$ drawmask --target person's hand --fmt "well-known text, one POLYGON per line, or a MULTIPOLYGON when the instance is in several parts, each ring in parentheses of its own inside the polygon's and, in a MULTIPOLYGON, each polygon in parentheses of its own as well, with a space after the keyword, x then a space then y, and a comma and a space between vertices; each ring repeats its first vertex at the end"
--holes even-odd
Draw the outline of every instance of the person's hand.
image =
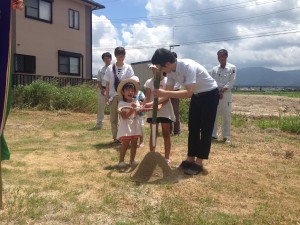
POLYGON ((164 104, 158 104, 158 109, 156 110, 160 111, 162 109, 163 105, 164 104))
POLYGON ((157 98, 162 96, 165 92, 165 90, 161 89, 154 89, 153 92, 154 98, 157 98))
POLYGON ((103 89, 102 88, 101 93, 103 96, 106 96, 106 91, 107 90, 103 89))
POLYGON ((220 92, 219 95, 219 99, 223 99, 223 92, 220 92))
POLYGON ((160 68, 161 70, 160 66, 158 67, 154 65, 149 65, 149 67, 148 68, 152 70, 153 74, 157 74, 155 73, 160 72, 160 68))
POLYGON ((134 101, 132 104, 131 102, 131 107, 134 109, 138 108, 137 107, 137 105, 134 101))
POLYGON ((139 111, 141 112, 145 112, 152 111, 153 110, 152 105, 150 106, 149 104, 148 107, 144 106, 141 106, 141 107, 139 111))
POLYGON ((145 104, 144 104, 143 108, 152 108, 153 106, 153 102, 149 102, 145 104))

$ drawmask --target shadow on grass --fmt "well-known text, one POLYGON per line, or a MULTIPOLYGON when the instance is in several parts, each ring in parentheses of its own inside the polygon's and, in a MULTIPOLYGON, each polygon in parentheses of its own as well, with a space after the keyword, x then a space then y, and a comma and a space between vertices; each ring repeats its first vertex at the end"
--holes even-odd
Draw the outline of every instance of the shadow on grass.
POLYGON ((102 150, 114 148, 114 149, 119 150, 119 149, 121 145, 115 144, 110 143, 112 142, 108 142, 106 143, 100 143, 93 145, 96 150, 102 150))
MULTIPOLYGON (((184 170, 180 169, 178 165, 171 166, 167 163, 165 159, 160 153, 156 152, 148 152, 138 166, 137 170, 131 174, 131 180, 137 183, 157 184, 162 183, 176 183, 183 179, 188 179, 194 176, 184 174, 184 170)), ((206 175, 208 174, 207 170, 203 170, 202 173, 198 173, 201 175, 206 175)))
MULTIPOLYGON (((208 170, 204 168, 199 174, 195 175, 188 175, 184 174, 184 170, 179 168, 176 168, 172 167, 171 169, 175 179, 173 180, 166 180, 163 178, 158 179, 151 181, 147 179, 147 181, 142 181, 142 182, 131 180, 138 186, 144 184, 154 185, 159 184, 173 184, 177 183, 181 180, 191 179, 193 178, 197 178, 201 179, 202 176, 205 176, 209 174, 208 170)), ((113 173, 121 173, 128 174, 133 172, 137 167, 138 166, 133 167, 128 165, 124 168, 120 169, 117 165, 109 165, 104 167, 103 168, 103 169, 108 171, 108 172, 106 176, 109 178, 113 178, 113 173)))
POLYGON ((108 174, 107 175, 108 178, 112 178, 112 174, 115 172, 122 173, 129 173, 133 172, 136 168, 138 166, 130 166, 128 165, 124 168, 119 168, 118 165, 109 165, 102 168, 105 170, 109 170, 108 174))
POLYGON ((93 127, 92 128, 88 128, 87 131, 97 131, 101 129, 94 127, 93 127))

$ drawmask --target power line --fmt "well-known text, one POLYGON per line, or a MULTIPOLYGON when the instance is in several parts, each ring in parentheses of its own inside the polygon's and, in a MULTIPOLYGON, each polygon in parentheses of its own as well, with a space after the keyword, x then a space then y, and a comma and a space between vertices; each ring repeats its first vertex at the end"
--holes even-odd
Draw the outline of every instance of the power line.
MULTIPOLYGON (((286 27, 285 24, 274 24, 271 26, 257 26, 252 29, 249 28, 251 27, 246 27, 248 32, 255 31, 263 30, 265 31, 268 29, 272 29, 273 33, 275 30, 276 29, 282 29, 286 27), (253 30, 254 29, 256 30, 253 30)), ((197 38, 206 38, 208 39, 213 36, 213 37, 222 35, 223 37, 227 35, 231 35, 233 33, 231 32, 224 32, 224 30, 216 30, 219 31, 209 35, 205 34, 203 34, 197 35, 197 38)), ((166 38, 168 39, 159 39, 160 43, 155 44, 155 43, 152 44, 156 45, 161 45, 161 43, 169 43, 165 45, 169 45, 170 38, 166 38)), ((300 20, 296 20, 289 23, 297 26, 300 20)), ((103 46, 100 48, 110 48, 110 46, 101 45, 103 46)), ((291 26, 290 30, 292 28, 291 26)), ((100 47, 95 47, 98 48, 100 47)))
MULTIPOLYGON (((250 27, 246 27, 247 31, 245 32, 251 32, 255 31, 256 32, 260 30, 264 30, 264 31, 272 29, 273 33, 276 30, 285 28, 287 27, 283 24, 274 24, 271 26, 258 26, 254 27, 251 29, 250 27)), ((208 38, 212 36, 217 36, 221 35, 223 36, 228 35, 233 33, 231 32, 227 32, 223 30, 217 30, 218 32, 213 33, 213 35, 202 34, 198 35, 197 34, 197 38, 208 38)), ((292 22, 291 21, 289 25, 295 25, 288 28, 290 29, 296 29, 298 24, 300 20, 296 20, 292 22)), ((171 38, 167 39, 170 40, 170 39, 171 38)))
POLYGON ((295 7, 287 9, 277 11, 265 14, 258 15, 247 17, 243 17, 235 18, 228 20, 225 21, 223 20, 213 22, 204 24, 194 24, 178 26, 173 26, 176 27, 184 27, 199 26, 203 26, 219 24, 224 23, 239 21, 244 20, 257 19, 255 18, 263 17, 276 14, 283 13, 289 11, 295 10, 300 8, 300 5, 299 7, 295 7))
POLYGON ((142 17, 122 18, 113 18, 109 19, 115 23, 120 23, 136 21, 136 20, 143 19, 150 21, 155 21, 159 20, 172 19, 180 17, 195 16, 201 14, 201 15, 227 11, 242 8, 249 7, 252 2, 252 5, 258 6, 266 4, 273 3, 280 1, 281 0, 274 0, 262 2, 252 1, 254 0, 245 2, 238 3, 234 3, 226 5, 219 6, 213 7, 197 10, 182 12, 178 12, 170 14, 160 15, 156 16, 142 17))
POLYGON ((206 23, 200 24, 187 24, 183 26, 179 25, 171 27, 167 27, 169 28, 173 28, 190 27, 197 26, 195 27, 202 26, 206 26, 220 24, 234 22, 238 21, 249 20, 258 18, 282 13, 294 10, 299 9, 300 7, 294 7, 292 8, 286 9, 273 12, 264 14, 256 15, 248 17, 243 17, 235 18, 227 20, 223 20, 206 23))
MULTIPOLYGON (((204 44, 213 43, 227 41, 243 40, 248 39, 264 37, 275 36, 290 34, 296 33, 300 33, 300 30, 282 30, 284 31, 280 31, 263 33, 254 34, 241 36, 233 36, 224 38, 214 39, 210 39, 198 41, 186 42, 181 42, 175 43, 181 45, 179 46, 190 45, 204 44)), ((126 46, 126 50, 142 49, 146 49, 164 47, 169 47, 170 43, 169 43, 164 44, 147 45, 141 46, 126 46)), ((100 49, 104 51, 110 51, 114 49, 114 48, 97 47, 93 47, 93 49, 100 49)))

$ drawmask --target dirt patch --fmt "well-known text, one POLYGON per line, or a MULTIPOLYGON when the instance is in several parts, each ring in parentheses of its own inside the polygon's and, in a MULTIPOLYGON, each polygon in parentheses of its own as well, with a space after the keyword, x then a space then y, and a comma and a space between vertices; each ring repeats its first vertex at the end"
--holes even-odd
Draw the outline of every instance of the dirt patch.
POLYGON ((134 181, 140 183, 174 183, 178 181, 177 175, 175 171, 172 170, 166 162, 164 158, 160 153, 154 152, 148 152, 140 163, 136 170, 132 173, 131 178, 134 181))
POLYGON ((238 114, 257 117, 265 116, 268 117, 273 117, 293 115, 300 115, 300 98, 293 98, 278 96, 251 95, 243 95, 237 94, 233 96, 233 114, 238 114))

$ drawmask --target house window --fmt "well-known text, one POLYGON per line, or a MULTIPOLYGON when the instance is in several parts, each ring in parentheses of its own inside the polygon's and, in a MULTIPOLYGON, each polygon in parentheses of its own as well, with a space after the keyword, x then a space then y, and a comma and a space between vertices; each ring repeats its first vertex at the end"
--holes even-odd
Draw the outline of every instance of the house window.
POLYGON ((75 29, 79 30, 79 11, 74 10, 70 9, 69 10, 69 27, 75 29))
POLYGON ((59 49, 58 54, 58 70, 59 74, 64 75, 71 75, 80 76, 80 60, 82 56, 81 54, 63 51, 60 51, 59 49))
POLYGON ((35 19, 47 22, 52 23, 52 8, 53 0, 27 0, 25 6, 25 13, 26 17, 35 19))
POLYGON ((36 69, 36 57, 34 56, 27 55, 15 54, 14 57, 14 66, 15 72, 26 73, 35 73, 36 69))

